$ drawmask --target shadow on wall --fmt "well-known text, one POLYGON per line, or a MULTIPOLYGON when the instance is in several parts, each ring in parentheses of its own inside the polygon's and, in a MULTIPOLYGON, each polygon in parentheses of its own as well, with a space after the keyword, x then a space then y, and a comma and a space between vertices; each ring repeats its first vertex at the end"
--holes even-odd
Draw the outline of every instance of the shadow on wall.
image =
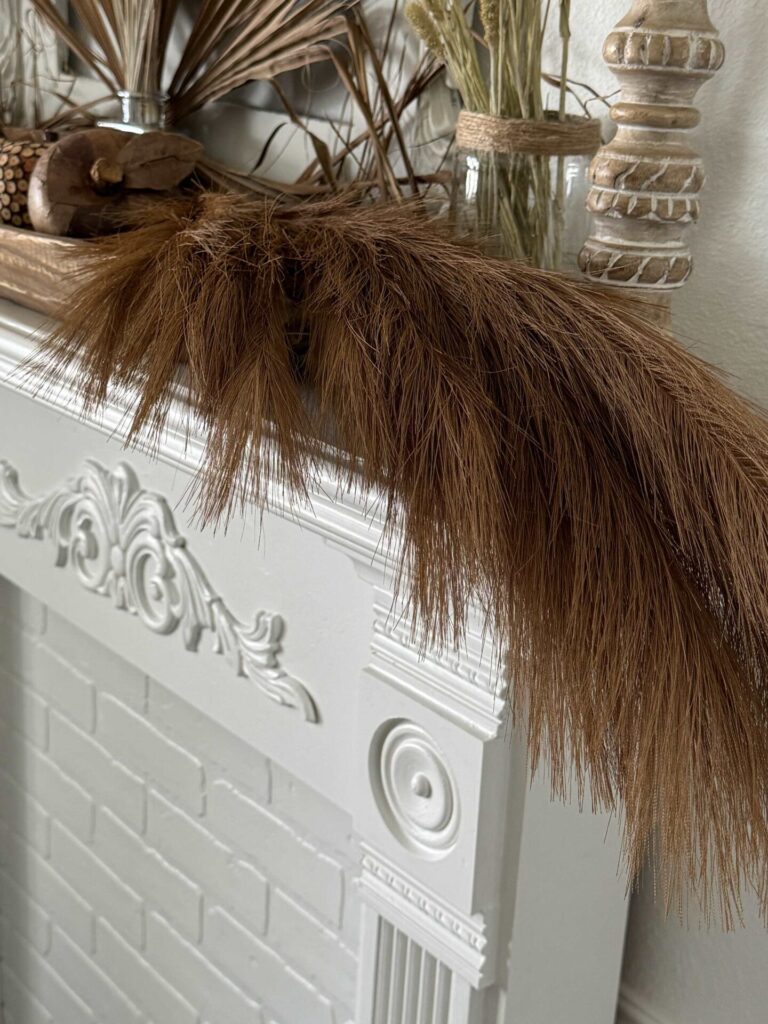
MULTIPOLYGON (((703 121, 692 137, 692 145, 703 155, 707 180, 702 199, 702 218, 692 237, 696 265, 693 278, 676 299, 675 322, 680 338, 697 354, 730 372, 735 386, 768 408, 768 207, 768 191, 763 180, 768 162, 768 75, 764 66, 768 47, 768 23, 764 0, 711 0, 709 13, 726 46, 726 63, 714 79, 703 87, 697 98, 703 121)), ((744 928, 732 934, 700 930, 695 919, 685 926, 674 915, 666 920, 654 897, 651 878, 647 876, 633 901, 628 931, 619 1024, 765 1024, 768 1004, 768 933, 759 918, 755 899, 745 899, 744 928)))
POLYGON ((692 144, 703 155, 707 181, 702 198, 702 218, 692 235, 695 263, 694 276, 677 299, 675 315, 678 332, 697 354, 733 373, 735 386, 768 407, 768 288, 768 191, 765 186, 765 170, 768 165, 768 76, 765 69, 765 55, 768 50, 768 21, 763 0, 742 0, 737 5, 724 0, 709 2, 710 15, 726 46, 726 63, 711 82, 704 86, 696 99, 702 114, 702 125, 693 133, 692 144))
POLYGON ((34 641, 45 629, 45 608, 0 576, 0 832, 0 908, 2 912, 2 931, 0 984, 2 1003, 17 1021, 42 1020, 41 1008, 32 994, 45 980, 40 973, 41 959, 50 951, 51 927, 48 916, 29 894, 40 889, 40 869, 49 853, 50 838, 48 817, 40 805, 27 794, 39 784, 43 770, 37 753, 47 745, 47 720, 41 700, 17 683, 27 670, 26 660, 34 641))
MULTIPOLYGON (((695 101, 702 114, 701 125, 691 134, 691 145, 702 155, 707 176, 699 225, 690 232, 696 262, 693 277, 675 299, 675 326, 680 340, 697 354, 727 371, 738 389, 768 408, 768 190, 764 182, 768 159, 768 73, 765 68, 768 34, 765 0, 709 0, 709 14, 726 46, 726 65, 700 90, 695 101)), ((728 935, 700 931, 695 921, 684 927, 674 916, 667 921, 654 899, 651 878, 647 876, 639 893, 634 897, 626 948, 623 997, 618 1024, 764 1024, 768 1018, 768 933, 759 920, 754 901, 746 901, 744 930, 728 935)), ((609 97, 617 82, 597 58, 603 39, 630 7, 630 0, 594 0, 573 5, 572 75, 609 97)))

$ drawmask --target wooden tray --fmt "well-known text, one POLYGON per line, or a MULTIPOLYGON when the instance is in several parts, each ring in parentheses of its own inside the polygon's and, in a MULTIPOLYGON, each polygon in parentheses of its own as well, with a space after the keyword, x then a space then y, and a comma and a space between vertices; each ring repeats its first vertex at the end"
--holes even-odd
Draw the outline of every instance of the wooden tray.
POLYGON ((0 231, 0 297, 9 299, 31 309, 55 316, 62 303, 65 303, 74 286, 80 256, 90 243, 86 241, 50 236, 23 229, 1 226, 0 231))

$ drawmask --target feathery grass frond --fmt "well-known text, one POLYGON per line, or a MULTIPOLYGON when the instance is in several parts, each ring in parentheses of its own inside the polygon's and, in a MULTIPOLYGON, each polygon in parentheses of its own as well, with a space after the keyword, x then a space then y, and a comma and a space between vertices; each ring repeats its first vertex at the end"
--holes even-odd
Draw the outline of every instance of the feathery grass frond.
POLYGON ((201 490, 204 519, 225 518, 265 498, 268 482, 303 490, 326 450, 320 441, 331 421, 351 485, 383 491, 389 535, 400 551, 401 587, 425 635, 440 644, 460 638, 470 604, 484 608, 494 634, 508 651, 515 712, 526 722, 532 762, 549 761, 555 793, 567 794, 572 763, 581 782, 589 777, 595 804, 623 813, 627 863, 635 875, 651 847, 664 874, 662 890, 670 904, 692 885, 705 908, 733 923, 742 885, 754 886, 768 910, 768 421, 727 388, 717 375, 620 297, 591 291, 584 283, 456 245, 413 203, 358 204, 338 199, 287 206, 226 196, 206 196, 140 214, 137 229, 95 242, 90 270, 45 346, 49 378, 76 359, 86 399, 98 405, 112 384, 138 390, 132 436, 162 430, 179 363, 187 364, 192 402, 211 433, 201 490), (308 384, 317 400, 305 407, 299 395, 308 384))

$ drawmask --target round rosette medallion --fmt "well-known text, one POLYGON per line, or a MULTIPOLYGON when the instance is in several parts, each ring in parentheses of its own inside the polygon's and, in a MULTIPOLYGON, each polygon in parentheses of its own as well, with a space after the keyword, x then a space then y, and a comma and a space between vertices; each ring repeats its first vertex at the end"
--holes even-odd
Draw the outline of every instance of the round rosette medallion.
POLYGON ((404 719, 386 722, 377 732, 370 752, 370 770, 372 786, 379 809, 389 829, 406 848, 425 857, 438 858, 446 855, 454 845, 460 817, 458 794, 455 782, 444 755, 431 736, 421 727, 404 719))

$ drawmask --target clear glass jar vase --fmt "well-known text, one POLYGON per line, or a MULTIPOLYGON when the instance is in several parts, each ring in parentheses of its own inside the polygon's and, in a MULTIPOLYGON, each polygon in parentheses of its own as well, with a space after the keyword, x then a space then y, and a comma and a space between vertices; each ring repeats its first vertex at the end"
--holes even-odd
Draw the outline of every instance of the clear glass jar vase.
POLYGON ((100 127, 107 127, 137 134, 164 129, 166 122, 168 96, 164 93, 143 93, 120 90, 116 95, 119 105, 119 116, 101 119, 97 122, 100 127))
MULTIPOLYGON (((455 150, 451 197, 451 212, 453 227, 457 235, 474 240, 489 254, 524 260, 540 268, 576 271, 578 254, 588 234, 589 216, 586 208, 591 152, 553 155, 460 145, 455 150)), ((460 142, 467 134, 456 133, 460 142)))

